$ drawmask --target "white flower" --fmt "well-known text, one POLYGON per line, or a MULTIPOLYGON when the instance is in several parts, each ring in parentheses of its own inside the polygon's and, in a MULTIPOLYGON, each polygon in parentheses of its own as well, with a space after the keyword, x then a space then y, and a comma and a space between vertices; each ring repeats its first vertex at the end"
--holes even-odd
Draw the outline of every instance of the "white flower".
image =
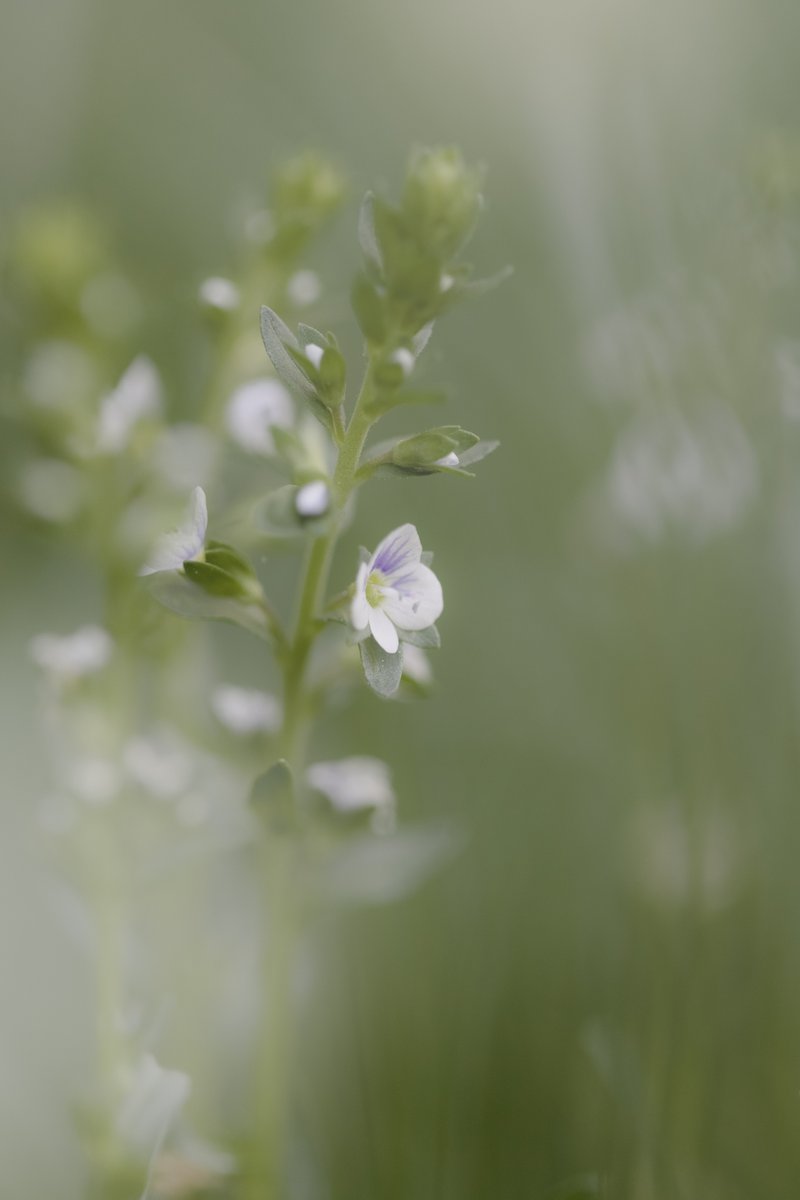
POLYGON ((281 720, 281 707, 276 698, 270 694, 254 689, 249 689, 232 685, 220 685, 212 695, 211 706, 218 721, 229 731, 238 735, 247 735, 259 732, 274 732, 279 728, 281 720))
POLYGON ((80 472, 70 464, 57 459, 40 458, 31 460, 23 465, 18 485, 18 493, 21 501, 27 510, 40 519, 60 523, 66 523, 72 520, 80 510, 85 500, 85 481, 80 472))
POLYGON ((458 455, 452 451, 441 458, 435 461, 434 465, 444 467, 455 467, 459 465, 459 460, 458 455))
POLYGON ((321 293, 321 287, 318 275, 313 270, 303 269, 293 274, 290 278, 287 285, 287 294, 291 303, 299 307, 303 307, 311 304, 318 300, 321 293))
POLYGON ((421 562, 422 548, 416 527, 406 523, 386 536, 368 561, 359 567, 351 609, 351 621, 357 631, 369 630, 376 642, 389 654, 396 653, 399 645, 399 631, 425 630, 435 622, 443 610, 442 587, 432 570, 421 562))
POLYGON ((270 430, 272 426, 287 427, 293 423, 293 408, 291 398, 286 388, 277 380, 267 375, 245 383, 236 389, 228 402, 225 419, 227 429, 232 439, 247 452, 271 455, 276 451, 270 430))
POLYGON ((419 647, 407 642, 404 647, 403 672, 407 678, 423 687, 429 686, 433 681, 433 674, 429 660, 424 651, 419 647))
POLYGON ((139 570, 139 575, 147 575, 159 572, 181 569, 185 561, 201 560, 203 556, 208 519, 206 497, 202 488, 196 486, 192 493, 185 520, 179 528, 163 535, 159 538, 148 560, 139 570))
POLYGON ((40 634, 34 637, 30 644, 31 656, 38 666, 65 681, 77 678, 97 672, 108 664, 113 650, 113 640, 104 628, 93 625, 88 625, 80 628, 70 635, 40 634))
POLYGON ((97 448, 100 453, 115 454, 125 449, 136 425, 145 418, 157 416, 161 407, 161 383, 159 374, 152 361, 145 356, 139 356, 129 366, 114 389, 103 398, 99 413, 97 431, 97 448))
POLYGON ((401 369, 405 378, 409 376, 414 367, 416 360, 413 351, 405 347, 399 347, 389 357, 389 361, 399 366, 401 369))
POLYGON ((193 773, 192 759, 178 740, 163 731, 147 736, 142 735, 131 738, 124 747, 123 760, 127 773, 136 784, 155 798, 165 800, 173 799, 185 793, 191 782, 193 773))
POLYGON ((324 348, 315 343, 308 343, 305 347, 305 355, 315 368, 319 369, 324 353, 324 348))
POLYGON ((119 1138, 135 1154, 146 1161, 152 1161, 160 1150, 169 1131, 189 1096, 191 1085, 188 1075, 180 1071, 162 1068, 151 1054, 144 1054, 129 1080, 127 1089, 117 1114, 116 1125, 119 1138))
POLYGON ((224 311, 232 311, 238 307, 240 300, 239 290, 233 282, 223 277, 214 276, 206 279, 201 285, 199 291, 199 299, 209 307, 224 311))
POLYGON ((327 484, 322 480, 314 480, 300 487, 295 495, 295 508, 299 516, 305 518, 322 516, 327 512, 330 506, 330 490, 327 484))
POLYGON ((377 758, 365 756, 355 756, 339 760, 320 762, 309 767, 306 776, 308 785, 327 796, 334 808, 343 813, 355 812, 363 809, 392 810, 396 801, 388 766, 377 758))

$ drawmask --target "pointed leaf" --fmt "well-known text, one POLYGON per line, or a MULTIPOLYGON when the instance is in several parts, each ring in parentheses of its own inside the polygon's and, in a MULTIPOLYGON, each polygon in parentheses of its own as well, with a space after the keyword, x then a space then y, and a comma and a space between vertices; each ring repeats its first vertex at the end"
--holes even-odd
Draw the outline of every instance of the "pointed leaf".
POLYGON ((217 620, 234 624, 266 640, 270 640, 270 632, 265 614, 259 606, 228 596, 213 595, 191 581, 184 573, 177 572, 163 572, 146 577, 148 589, 155 600, 170 611, 186 619, 217 620))
POLYGON ((293 774, 289 763, 284 759, 280 759, 256 779, 250 792, 250 802, 259 817, 274 832, 287 833, 292 831, 296 825, 295 788, 293 774))
POLYGON ((374 196, 373 192, 367 192, 360 207, 358 219, 358 239, 363 254, 368 263, 379 270, 381 269, 381 256, 375 231, 374 212, 374 196))
POLYGON ((401 637, 403 641, 423 649, 438 648, 441 646, 441 638, 437 626, 434 624, 422 630, 417 631, 405 630, 401 632, 401 637))
POLYGON ((359 643, 362 666, 367 683, 377 694, 385 698, 393 696, 398 690, 402 676, 403 661, 402 644, 395 654, 387 654, 371 636, 359 643))
POLYGON ((290 353, 289 348, 300 354, 297 340, 292 332, 274 312, 266 306, 261 307, 261 332, 266 351, 278 375, 289 388, 307 400, 316 400, 316 392, 308 377, 299 367, 290 353))
POLYGON ((227 571, 209 562, 187 561, 184 565, 184 571, 188 579, 211 595, 216 596, 242 596, 242 587, 241 582, 227 571))

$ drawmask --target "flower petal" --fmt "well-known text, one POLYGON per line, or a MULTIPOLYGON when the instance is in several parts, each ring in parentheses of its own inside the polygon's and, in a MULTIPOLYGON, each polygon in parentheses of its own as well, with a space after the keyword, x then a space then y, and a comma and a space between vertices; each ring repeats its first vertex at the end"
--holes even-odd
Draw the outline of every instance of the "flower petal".
POLYGON ((367 628, 369 615, 369 606, 366 596, 366 586, 368 575, 368 568, 366 563, 362 563, 359 567, 355 585, 355 593, 351 605, 351 623, 356 630, 363 630, 367 628))
POLYGON ((394 575, 402 575, 419 562, 422 551, 420 538, 414 525, 407 523, 388 534, 376 548, 369 565, 369 570, 379 570, 387 583, 392 584, 394 575))
POLYGON ((204 548, 208 520, 206 497, 202 488, 196 487, 192 494, 186 518, 178 529, 163 535, 159 538, 149 559, 140 569, 139 575, 147 575, 163 571, 180 569, 184 562, 195 559, 204 548))
POLYGON ((414 630, 424 629, 435 623, 443 611, 443 596, 440 582, 432 570, 419 562, 401 577, 395 576, 394 587, 383 589, 382 610, 399 629, 414 630))
POLYGON ((399 645, 399 636, 393 623, 381 608, 369 608, 368 618, 371 633, 378 645, 389 654, 393 654, 397 652, 399 645))

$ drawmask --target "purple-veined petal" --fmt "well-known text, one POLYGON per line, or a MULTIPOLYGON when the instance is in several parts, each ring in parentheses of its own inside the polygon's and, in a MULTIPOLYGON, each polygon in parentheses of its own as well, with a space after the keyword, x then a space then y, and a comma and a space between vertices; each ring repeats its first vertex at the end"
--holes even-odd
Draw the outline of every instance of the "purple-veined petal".
POLYGON ((381 608, 369 608, 368 617, 371 633, 378 645, 388 653, 393 654, 397 652, 399 645, 399 636, 393 623, 381 608))
POLYGON ((403 575, 419 562, 422 548, 419 536, 414 525, 407 523, 388 534, 376 548, 369 565, 369 571, 378 570, 388 585, 395 586, 394 577, 403 575))
POLYGON ((383 589, 381 607, 392 622, 400 629, 419 630, 427 628, 437 620, 443 611, 443 598, 441 584, 431 569, 421 563, 417 563, 402 576, 395 575, 392 587, 383 589))

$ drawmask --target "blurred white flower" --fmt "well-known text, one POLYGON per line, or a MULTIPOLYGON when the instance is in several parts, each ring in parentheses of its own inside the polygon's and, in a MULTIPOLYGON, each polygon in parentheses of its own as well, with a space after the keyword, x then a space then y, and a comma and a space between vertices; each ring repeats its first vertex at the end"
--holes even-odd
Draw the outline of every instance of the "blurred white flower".
POLYGON ((389 361, 393 362, 401 368, 403 375, 407 378, 413 370, 416 360, 413 351, 405 347, 400 347, 393 351, 389 357, 389 361))
POLYGON ((157 732, 146 736, 140 735, 129 740, 123 751, 123 761, 129 777, 140 787, 157 799, 173 799, 183 794, 190 784, 194 770, 194 764, 191 756, 177 740, 164 732, 157 732))
POLYGON ((89 805, 99 807, 111 803, 119 793, 122 781, 120 769, 115 761, 95 756, 79 757, 65 767, 63 772, 65 785, 74 796, 89 805))
POLYGON ((325 795, 337 811, 350 813, 368 809, 393 814, 396 800, 388 766, 377 758, 366 756, 355 756, 339 760, 319 762, 309 767, 305 776, 309 786, 325 795))
POLYGON ((73 680, 102 670, 110 660, 114 643, 107 631, 100 626, 87 625, 68 635, 38 634, 31 640, 30 651, 32 658, 39 667, 62 681, 73 680))
POLYGON ((258 690, 230 685, 221 685, 214 690, 211 702, 212 711, 220 723, 231 732, 238 735, 248 735, 259 732, 274 732, 280 727, 282 712, 280 703, 274 696, 258 690))
POLYGON ((274 377, 264 376, 247 382, 236 389, 228 402, 225 418, 226 427, 232 439, 247 452, 270 455, 275 453, 274 441, 270 431, 273 426, 288 428, 292 423, 294 415, 292 401, 287 389, 274 377))
POLYGON ((19 499, 26 510, 40 519, 57 523, 67 523, 75 517, 83 505, 86 493, 85 480, 79 470, 70 464, 58 459, 40 458, 29 461, 23 465, 17 487, 19 499))
POLYGON ((291 303, 298 307, 305 307, 317 301, 321 293, 321 286, 319 276, 313 270, 303 269, 294 273, 290 278, 287 285, 287 296, 291 303))
POLYGON ((202 281, 199 291, 199 297, 202 303, 209 307, 224 311, 232 311, 238 307, 240 300, 239 290, 233 282, 223 277, 215 276, 202 281))
POLYGON ((191 496, 185 519, 179 528, 162 535, 157 542, 148 560, 139 570, 139 575, 147 575, 165 571, 180 570, 185 562, 202 560, 204 551, 208 520, 206 496, 202 488, 195 487, 191 496))
POLYGON ((314 480, 300 487, 295 495, 295 507, 299 516, 308 518, 322 516, 327 512, 330 506, 331 496, 329 486, 322 480, 314 480))
POLYGON ((174 1147, 159 1153, 153 1165, 151 1184, 155 1195, 164 1200, 180 1200, 184 1197, 192 1197, 201 1192, 215 1191, 219 1184, 236 1170, 236 1161, 233 1156, 213 1146, 194 1138, 182 1137, 174 1147))
POLYGON ((117 1113, 116 1128, 119 1138, 135 1156, 150 1163, 159 1152, 170 1129, 180 1113, 190 1093, 191 1087, 190 1078, 184 1072, 162 1068, 153 1055, 145 1053, 129 1076, 126 1090, 117 1113))
POLYGON ((709 914, 723 910, 735 897, 742 882, 742 858, 736 830, 729 814, 716 804, 691 802, 697 807, 690 817, 684 804, 674 800, 639 804, 632 812, 628 840, 630 870, 641 891, 657 904, 673 908, 692 905, 709 914))
POLYGON ((369 630, 376 642, 388 653, 394 654, 398 649, 400 639, 398 631, 426 629, 436 621, 443 610, 442 590, 438 579, 430 568, 421 562, 422 548, 416 528, 409 523, 393 531, 383 539, 369 560, 359 566, 351 609, 351 622, 357 631, 369 630))
POLYGON ((672 409, 641 419, 626 429, 617 441, 607 479, 607 492, 611 513, 621 526, 649 540, 655 540, 672 527, 697 543, 733 525, 756 494, 758 478, 757 463, 748 439, 733 414, 719 405, 693 415, 692 421, 672 409))
POLYGON ((66 340, 53 340, 36 345, 25 366, 24 386, 33 403, 43 408, 58 409, 78 409, 88 405, 100 386, 96 364, 89 353, 77 344, 66 340))
POLYGON ((160 413, 162 392, 159 373, 150 359, 143 355, 136 358, 127 369, 114 389, 101 400, 97 429, 97 451, 104 454, 118 454, 126 448, 136 425, 144 419, 156 417, 160 413))
POLYGON ((404 643, 403 674, 416 683, 422 686, 429 686, 433 680, 433 674, 428 657, 421 648, 410 643, 404 643))

